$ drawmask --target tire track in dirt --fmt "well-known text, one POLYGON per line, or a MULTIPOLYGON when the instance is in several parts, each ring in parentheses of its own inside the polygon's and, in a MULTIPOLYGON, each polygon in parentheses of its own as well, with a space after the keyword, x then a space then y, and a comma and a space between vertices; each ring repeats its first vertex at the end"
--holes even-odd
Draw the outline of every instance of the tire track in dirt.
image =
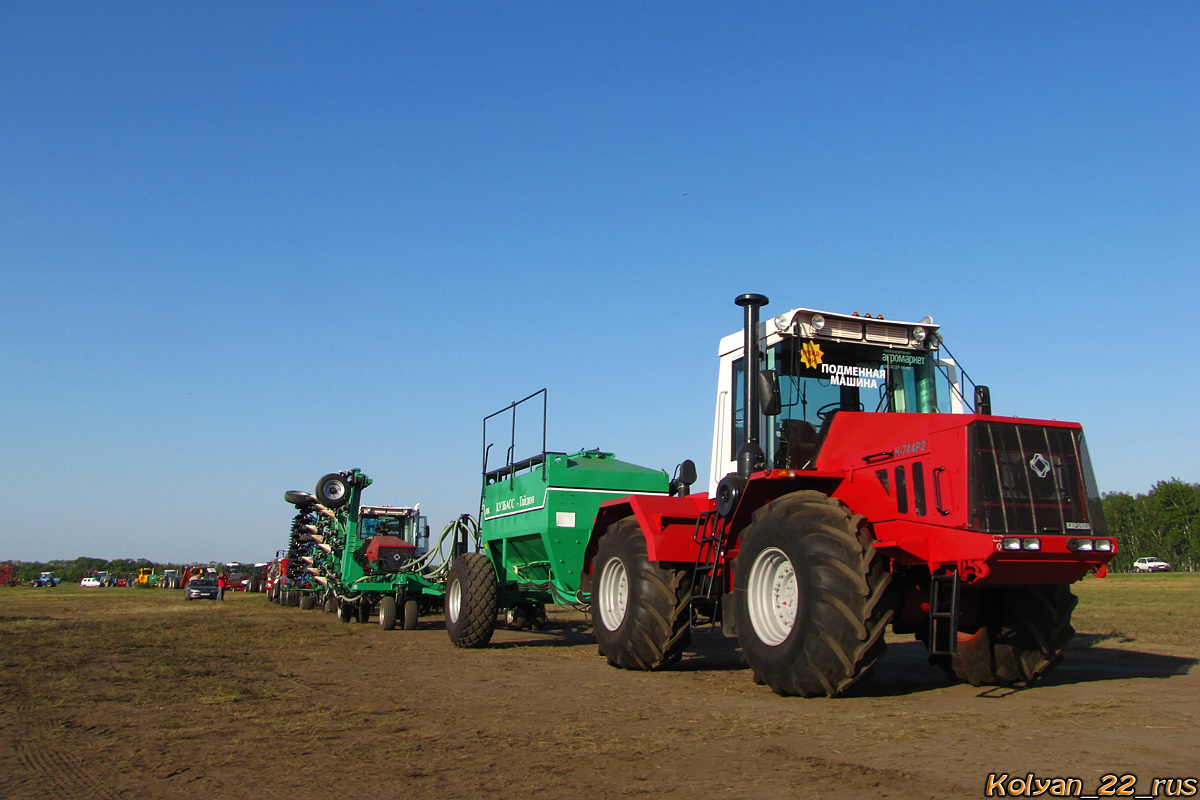
POLYGON ((103 800, 117 800, 117 796, 85 768, 80 757, 67 753, 54 744, 49 734, 52 729, 28 702, 19 702, 14 709, 16 733, 16 752, 18 763, 31 774, 25 785, 31 784, 36 796, 68 797, 83 794, 103 800))

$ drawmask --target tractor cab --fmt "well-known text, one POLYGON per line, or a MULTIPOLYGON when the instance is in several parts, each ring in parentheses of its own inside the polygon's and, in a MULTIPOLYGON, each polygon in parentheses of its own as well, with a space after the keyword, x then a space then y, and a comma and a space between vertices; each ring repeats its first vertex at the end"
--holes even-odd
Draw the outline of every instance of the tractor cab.
MULTIPOLYGON (((918 322, 904 322, 868 316, 842 315, 797 308, 758 326, 760 361, 757 372, 763 408, 759 420, 764 469, 810 469, 832 417, 840 411, 895 413, 964 413, 969 411, 963 396, 958 369, 953 359, 941 353, 941 335, 929 316, 918 322)), ((722 338, 710 490, 714 492, 722 476, 737 470, 736 457, 746 439, 745 390, 746 370, 743 332, 722 338)))
POLYGON ((426 516, 422 515, 417 507, 365 506, 359 508, 360 529, 359 534, 362 540, 367 541, 379 536, 396 538, 410 545, 415 551, 412 555, 421 555, 426 552, 428 544, 429 528, 426 516))

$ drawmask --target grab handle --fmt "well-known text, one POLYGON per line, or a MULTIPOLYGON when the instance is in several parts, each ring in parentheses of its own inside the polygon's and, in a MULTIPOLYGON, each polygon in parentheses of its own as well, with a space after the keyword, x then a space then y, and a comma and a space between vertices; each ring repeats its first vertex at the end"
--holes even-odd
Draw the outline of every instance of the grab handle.
POLYGON ((938 512, 944 516, 949 515, 950 510, 943 507, 942 495, 940 483, 940 479, 941 473, 945 472, 946 467, 938 467, 933 470, 932 475, 935 498, 935 506, 938 512))

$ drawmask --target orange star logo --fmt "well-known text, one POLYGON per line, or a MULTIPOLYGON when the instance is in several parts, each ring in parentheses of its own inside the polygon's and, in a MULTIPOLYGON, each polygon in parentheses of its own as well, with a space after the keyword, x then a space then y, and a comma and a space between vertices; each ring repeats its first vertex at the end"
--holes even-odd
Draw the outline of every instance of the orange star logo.
POLYGON ((819 344, 812 342, 805 342, 801 349, 801 359, 803 364, 810 369, 814 369, 821 365, 823 360, 823 353, 819 344))

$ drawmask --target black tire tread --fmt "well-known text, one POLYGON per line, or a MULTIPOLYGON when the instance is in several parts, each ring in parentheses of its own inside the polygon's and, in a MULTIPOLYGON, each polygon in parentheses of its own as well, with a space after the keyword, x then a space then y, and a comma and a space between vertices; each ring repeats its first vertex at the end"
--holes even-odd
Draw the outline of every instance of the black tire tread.
MULTIPOLYGON (((691 639, 690 619, 691 569, 661 566, 649 561, 645 538, 635 517, 627 517, 610 526, 605 538, 616 537, 609 545, 621 547, 636 563, 636 572, 627 569, 631 583, 636 579, 639 586, 630 588, 630 606, 618 631, 606 631, 600 618, 597 603, 593 603, 593 631, 607 640, 599 645, 610 665, 621 668, 650 671, 662 669, 680 660, 691 639)), ((601 539, 601 547, 605 549, 605 541, 601 539)))
POLYGON ((959 642, 958 653, 947 659, 938 659, 950 677, 977 686, 998 686, 1031 685, 1060 662, 1066 647, 1076 632, 1069 622, 1078 600, 1066 585, 990 590, 984 599, 985 624, 970 638, 959 642))
POLYGON ((394 630, 396 626, 397 616, 397 605, 394 597, 388 596, 384 596, 379 600, 378 610, 379 624, 383 630, 388 631, 394 630))
POLYGON ((458 623, 452 626, 447 619, 447 628, 452 644, 462 648, 478 648, 486 646, 494 634, 498 600, 498 588, 494 568, 490 559, 481 552, 460 554, 452 566, 447 584, 458 579, 462 585, 461 603, 458 623))
POLYGON ((409 597, 404 601, 402 612, 402 630, 414 630, 418 627, 419 611, 419 601, 414 597, 409 597))
MULTIPOLYGON (((818 491, 804 490, 787 494, 756 510, 751 525, 741 534, 744 543, 757 526, 767 525, 796 533, 798 545, 812 581, 813 595, 809 614, 814 627, 796 662, 776 670, 765 664, 757 664, 748 656, 756 683, 766 684, 779 695, 842 696, 874 666, 886 649, 884 633, 894 614, 888 595, 893 576, 873 546, 874 536, 864 516, 853 514, 843 503, 818 491)), ((745 625, 739 619, 739 630, 744 637, 751 628, 747 614, 745 625)), ((736 575, 746 573, 749 563, 737 565, 736 575)), ((746 603, 743 595, 737 602, 746 603)))

